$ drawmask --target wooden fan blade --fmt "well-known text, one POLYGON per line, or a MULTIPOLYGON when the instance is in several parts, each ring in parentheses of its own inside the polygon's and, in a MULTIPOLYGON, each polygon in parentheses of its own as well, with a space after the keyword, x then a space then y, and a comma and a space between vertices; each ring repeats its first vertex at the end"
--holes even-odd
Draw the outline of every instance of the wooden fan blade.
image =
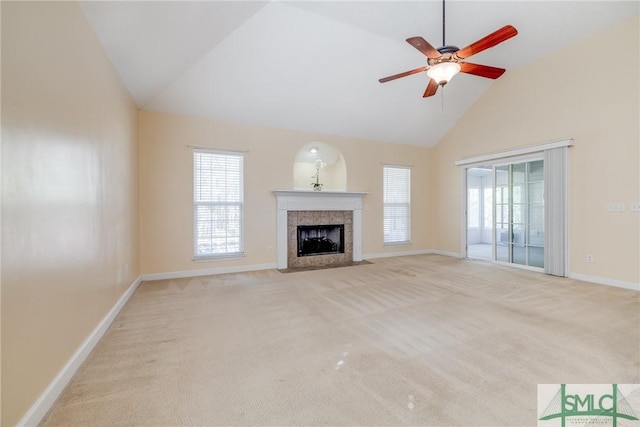
POLYGON ((379 79, 379 83, 384 83, 393 80, 407 76, 421 72, 425 71, 427 67, 421 67, 412 70, 401 73, 387 77, 379 79))
POLYGON ((405 40, 410 44, 429 58, 435 59, 440 57, 441 53, 427 42, 424 38, 420 37, 412 37, 405 40))
POLYGON ((423 97, 429 97, 435 95, 439 86, 437 82, 435 80, 431 79, 430 79, 429 83, 423 95, 423 97))
POLYGON ((514 36, 519 32, 511 25, 507 25, 490 34, 466 47, 457 51, 455 55, 460 59, 464 59, 494 46, 514 36))
POLYGON ((490 66, 464 62, 460 64, 460 72, 476 75, 482 77, 493 79, 496 79, 502 75, 506 70, 504 69, 490 66))

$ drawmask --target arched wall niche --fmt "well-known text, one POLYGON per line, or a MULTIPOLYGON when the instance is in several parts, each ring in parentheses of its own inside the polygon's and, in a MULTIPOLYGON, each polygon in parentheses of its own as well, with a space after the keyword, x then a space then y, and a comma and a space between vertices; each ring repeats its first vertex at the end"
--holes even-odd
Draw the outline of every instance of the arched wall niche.
POLYGON ((342 153, 334 146, 325 142, 319 141, 313 141, 303 145, 296 154, 293 168, 294 190, 313 190, 317 168, 319 165, 319 181, 322 185, 322 191, 346 191, 347 185, 347 179, 346 164, 342 153))

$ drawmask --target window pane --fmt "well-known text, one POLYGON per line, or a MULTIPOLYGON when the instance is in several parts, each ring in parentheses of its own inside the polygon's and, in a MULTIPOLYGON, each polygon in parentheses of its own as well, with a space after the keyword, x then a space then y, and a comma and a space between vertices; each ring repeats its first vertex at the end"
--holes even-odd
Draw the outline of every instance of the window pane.
POLYGON ((496 260, 504 262, 509 262, 509 245, 503 244, 497 244, 496 247, 496 260))
POLYGON ((512 222, 515 224, 523 224, 524 222, 523 211, 523 207, 526 205, 518 204, 513 204, 512 207, 512 222))
POLYGON ((496 185, 498 186, 503 185, 507 185, 509 180, 508 179, 508 166, 501 166, 496 168, 495 172, 496 176, 496 185))
POLYGON ((525 182, 526 174, 526 163, 522 163, 518 164, 512 164, 513 182, 515 184, 519 183, 523 183, 525 182))
POLYGON ((492 216, 493 206, 493 188, 484 188, 484 200, 483 223, 485 228, 489 228, 493 227, 493 220, 492 216))
POLYGON ((496 224, 496 241, 500 243, 507 243, 510 241, 508 233, 508 225, 503 223, 504 224, 496 224))
POLYGON ((526 254, 525 247, 521 245, 513 245, 513 260, 512 262, 516 264, 526 265, 526 254))
POLYGON ((496 190, 501 193, 500 201, 501 199, 501 203, 509 203, 510 198, 509 197, 509 187, 507 186, 502 186, 504 187, 500 187, 496 190))
POLYGON ((194 183, 195 195, 195 200, 199 202, 217 202, 232 201, 239 202, 242 197, 242 181, 240 175, 242 171, 241 165, 242 157, 235 155, 227 155, 202 152, 195 152, 195 179, 194 183))
POLYGON ((480 207, 479 192, 480 192, 479 188, 469 188, 468 191, 468 201, 467 199, 468 207, 467 215, 468 225, 469 228, 478 228, 479 226, 480 207))
POLYGON ((405 167, 401 167, 383 166, 383 197, 384 201, 383 220, 383 234, 385 243, 404 243, 410 241, 410 169, 405 167))
POLYGON ((512 234, 513 243, 518 243, 516 244, 524 245, 525 241, 524 239, 525 231, 524 227, 521 225, 514 225, 512 231, 513 229, 513 236, 512 234))
POLYGON ((384 203, 410 203, 410 189, 409 185, 410 169, 406 168, 392 167, 384 167, 384 203))
POLYGON ((384 234, 385 242, 405 242, 409 240, 408 231, 408 222, 407 206, 384 206, 384 234))
POLYGON ((543 181, 544 169, 544 161, 542 160, 537 161, 529 162, 529 182, 538 182, 543 181))
POLYGON ((544 183, 542 182, 529 183, 529 203, 540 203, 540 204, 544 203, 544 183))
POLYGON ((514 184, 512 190, 512 202, 515 203, 522 203, 524 202, 523 198, 523 194, 525 189, 523 184, 514 184))
POLYGON ((544 268, 544 247, 528 247, 529 263, 530 266, 544 268))
POLYGON ((529 211, 529 244, 539 246, 544 246, 544 206, 534 205, 536 206, 530 206, 529 211))

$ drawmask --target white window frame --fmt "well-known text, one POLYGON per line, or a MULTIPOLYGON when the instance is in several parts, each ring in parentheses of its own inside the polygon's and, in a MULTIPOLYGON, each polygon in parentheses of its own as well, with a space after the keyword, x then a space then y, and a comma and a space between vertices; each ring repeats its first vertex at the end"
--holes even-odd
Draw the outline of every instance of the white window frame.
POLYGON ((406 166, 383 164, 383 246, 407 245, 411 245, 411 166, 406 166), (406 228, 403 239, 396 239, 390 238, 390 233, 387 229, 386 222, 392 219, 387 213, 387 209, 393 207, 406 207, 406 228), (396 201, 392 202, 388 200, 391 189, 387 185, 389 177, 386 173, 393 171, 402 171, 407 171, 406 187, 404 191, 407 197, 405 201, 396 201))
MULTIPOLYGON (((193 233, 194 240, 193 245, 194 255, 193 259, 196 261, 202 261, 226 258, 240 257, 244 256, 244 154, 240 152, 195 148, 193 149, 193 216, 194 220, 193 225, 193 233), (236 197, 224 200, 200 200, 198 196, 198 192, 200 185, 198 181, 200 175, 197 159, 199 155, 208 155, 237 160, 239 159, 238 169, 233 171, 239 178, 239 182, 236 183, 237 192, 233 192, 236 197), (238 244, 229 244, 229 241, 225 242, 222 251, 217 251, 213 249, 213 243, 210 251, 203 251, 199 244, 199 229, 200 222, 198 216, 198 208, 203 206, 216 207, 230 207, 237 206, 239 209, 239 228, 236 232, 239 240, 238 244)), ((222 172, 222 177, 225 181, 230 178, 226 172, 222 172)), ((225 231, 229 233, 229 222, 225 223, 225 231)), ((213 236, 209 238, 213 240, 213 236)))

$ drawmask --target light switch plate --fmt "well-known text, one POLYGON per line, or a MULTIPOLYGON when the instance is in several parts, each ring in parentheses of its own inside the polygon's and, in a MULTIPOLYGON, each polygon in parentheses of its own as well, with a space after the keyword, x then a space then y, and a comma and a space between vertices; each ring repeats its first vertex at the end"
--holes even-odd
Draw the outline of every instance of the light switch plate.
POLYGON ((625 204, 621 202, 612 202, 608 204, 608 212, 624 212, 625 208, 625 204))

